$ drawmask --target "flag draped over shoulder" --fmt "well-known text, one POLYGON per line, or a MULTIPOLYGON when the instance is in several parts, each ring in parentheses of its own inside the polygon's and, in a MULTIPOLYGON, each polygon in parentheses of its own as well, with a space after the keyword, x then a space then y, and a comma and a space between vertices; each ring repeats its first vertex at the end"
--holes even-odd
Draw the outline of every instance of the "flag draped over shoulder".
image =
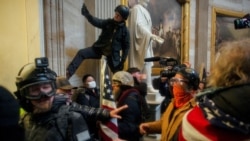
MULTIPOLYGON (((111 83, 108 71, 108 67, 104 61, 101 66, 101 81, 100 85, 101 89, 101 101, 100 99, 101 104, 100 104, 102 108, 108 109, 111 110, 117 107, 116 106, 116 105, 114 100, 113 100, 111 83)), ((100 128, 101 126, 100 132, 101 140, 104 141, 112 141, 112 139, 114 139, 118 138, 118 130, 117 119, 114 118, 109 121, 104 123, 101 123, 100 128)), ((103 59, 102 59, 102 60, 106 61, 103 59)))

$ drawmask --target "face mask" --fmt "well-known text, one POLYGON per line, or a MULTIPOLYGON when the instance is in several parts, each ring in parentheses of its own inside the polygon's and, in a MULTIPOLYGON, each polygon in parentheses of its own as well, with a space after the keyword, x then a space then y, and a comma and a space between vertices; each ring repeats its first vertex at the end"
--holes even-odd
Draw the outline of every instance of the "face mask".
POLYGON ((92 82, 88 82, 88 88, 96 88, 96 82, 94 81, 90 81, 92 82))
POLYGON ((175 98, 184 97, 187 95, 186 91, 185 90, 182 86, 178 85, 174 85, 173 88, 173 94, 175 98))
POLYGON ((184 90, 186 89, 184 88, 183 87, 178 85, 174 85, 173 87, 174 103, 175 107, 179 108, 180 107, 187 103, 192 97, 192 95, 184 90))

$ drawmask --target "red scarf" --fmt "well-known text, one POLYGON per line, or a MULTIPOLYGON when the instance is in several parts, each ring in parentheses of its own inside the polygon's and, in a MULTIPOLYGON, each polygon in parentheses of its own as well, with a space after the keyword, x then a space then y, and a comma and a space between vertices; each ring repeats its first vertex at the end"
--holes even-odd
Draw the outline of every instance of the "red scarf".
POLYGON ((175 107, 178 108, 182 106, 188 102, 189 100, 193 98, 193 97, 190 93, 186 92, 182 86, 178 85, 174 85, 173 87, 174 103, 175 107))

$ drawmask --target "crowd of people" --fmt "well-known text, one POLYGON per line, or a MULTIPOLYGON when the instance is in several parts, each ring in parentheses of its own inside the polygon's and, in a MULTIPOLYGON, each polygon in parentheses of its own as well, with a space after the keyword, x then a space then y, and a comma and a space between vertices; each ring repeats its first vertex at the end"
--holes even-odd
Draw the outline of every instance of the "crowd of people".
MULTIPOLYGON (((149 107, 146 100, 146 94, 156 90, 151 89, 152 83, 147 80, 151 75, 149 76, 147 71, 151 71, 151 65, 144 67, 130 67, 125 72, 123 66, 130 50, 134 50, 138 47, 131 46, 135 41, 131 40, 125 21, 129 18, 130 26, 137 25, 132 19, 138 11, 145 11, 146 0, 129 0, 128 4, 132 9, 130 15, 128 6, 120 5, 115 8, 115 16, 111 19, 102 20, 90 15, 86 6, 83 4, 81 12, 91 24, 102 29, 102 32, 98 40, 90 47, 80 50, 67 68, 67 72, 66 76, 59 76, 52 70, 48 67, 48 58, 44 57, 36 58, 34 63, 30 63, 22 67, 19 72, 16 81, 16 90, 13 94, 3 86, 0 86, 0 104, 1 108, 0 117, 0 140, 18 141, 103 141, 99 134, 100 123, 105 123, 113 118, 117 118, 118 132, 118 136, 113 138, 114 141, 142 141, 144 135, 157 133, 161 135, 161 141, 238 141, 250 140, 250 110, 248 106, 250 100, 250 96, 247 92, 250 87, 250 38, 233 41, 229 41, 221 44, 217 53, 216 59, 209 76, 205 79, 200 80, 199 75, 195 69, 189 64, 185 64, 175 70, 174 75, 168 78, 160 78, 160 94, 167 96, 167 103, 161 110, 162 114, 160 119, 156 121, 147 121, 150 118, 149 107), (82 61, 89 58, 100 59, 103 54, 107 57, 109 67, 113 74, 111 83, 113 98, 116 104, 116 108, 107 110, 109 109, 100 108, 100 98, 102 95, 94 75, 90 74, 85 74, 82 78, 82 86, 76 88, 70 84, 69 79, 74 73, 82 61), (20 107, 24 110, 25 114, 20 114, 20 107), (142 69, 146 69, 145 74, 142 69)), ((151 32, 143 29, 138 29, 147 36, 142 38, 154 38, 151 32)), ((148 46, 150 50, 150 40, 145 40, 143 47, 148 46)), ((131 56, 134 57, 145 57, 150 54, 147 49, 142 56, 131 56)), ((129 29, 137 30, 131 27, 129 29)))

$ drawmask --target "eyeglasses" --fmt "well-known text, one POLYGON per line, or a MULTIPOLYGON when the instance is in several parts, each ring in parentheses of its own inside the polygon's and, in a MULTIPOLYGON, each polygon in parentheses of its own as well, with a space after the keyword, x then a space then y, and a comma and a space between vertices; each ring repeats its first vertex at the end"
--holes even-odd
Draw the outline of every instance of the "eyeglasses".
POLYGON ((174 84, 175 83, 180 85, 184 85, 183 84, 188 82, 188 80, 177 78, 171 78, 170 81, 170 85, 173 86, 174 84))

